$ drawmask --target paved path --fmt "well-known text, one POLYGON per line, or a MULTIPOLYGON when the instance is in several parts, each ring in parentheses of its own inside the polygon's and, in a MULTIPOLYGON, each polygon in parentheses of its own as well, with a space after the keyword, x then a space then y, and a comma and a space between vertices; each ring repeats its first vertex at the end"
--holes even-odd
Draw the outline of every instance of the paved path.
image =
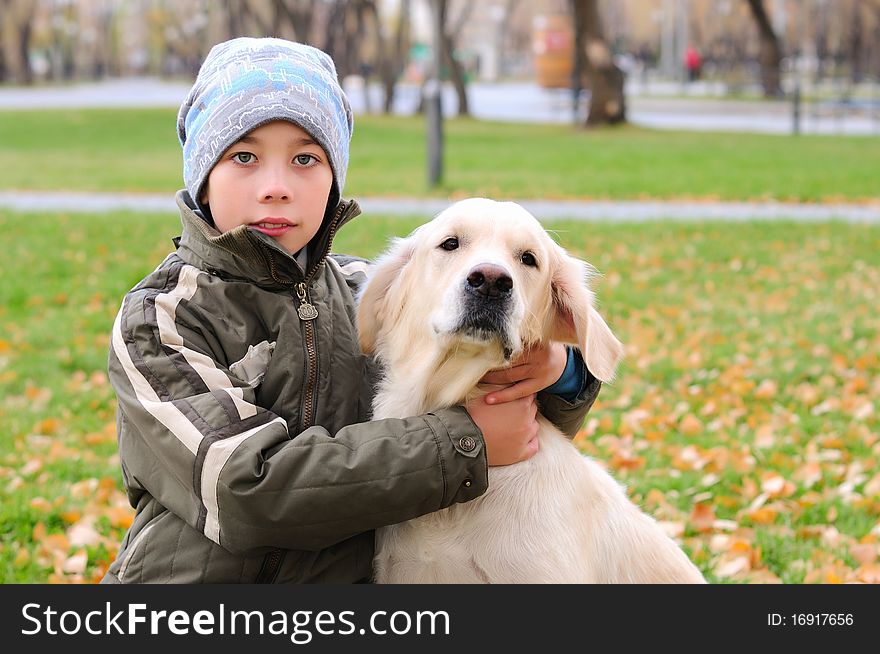
MULTIPOLYGON (((791 104, 786 101, 743 101, 714 98, 708 95, 711 89, 686 90, 679 85, 645 88, 636 81, 628 84, 628 118, 633 124, 659 129, 710 131, 735 131, 791 134, 793 125, 791 104)), ((129 78, 62 86, 14 87, 0 85, 0 109, 76 108, 99 107, 162 107, 177 108, 189 89, 189 83, 151 78, 129 78)), ((489 120, 569 124, 573 122, 571 91, 560 89, 544 89, 532 82, 487 83, 476 81, 470 84, 468 92, 473 117, 489 120)), ((802 133, 837 135, 880 135, 880 97, 876 97, 863 108, 824 104, 804 105, 801 126, 802 133)), ((398 115, 413 115, 419 102, 419 87, 411 84, 399 84, 393 110, 398 115)), ((358 78, 346 78, 345 86, 355 114, 367 112, 368 99, 358 78)), ((453 88, 447 84, 444 88, 444 112, 453 115, 457 109, 457 100, 453 88)), ((376 111, 381 105, 382 91, 374 84, 369 93, 369 106, 376 111)))
MULTIPOLYGON (((522 199, 520 203, 542 220, 561 219, 620 222, 664 220, 691 221, 707 220, 750 221, 796 220, 806 222, 837 220, 854 223, 880 224, 880 205, 756 203, 739 202, 585 201, 522 199)), ((174 200, 170 194, 133 194, 0 191, 0 207, 22 212, 62 212, 66 213, 120 211, 143 212, 177 212, 174 200)), ((357 197, 365 214, 428 217, 435 215, 450 204, 449 200, 430 198, 357 197)))

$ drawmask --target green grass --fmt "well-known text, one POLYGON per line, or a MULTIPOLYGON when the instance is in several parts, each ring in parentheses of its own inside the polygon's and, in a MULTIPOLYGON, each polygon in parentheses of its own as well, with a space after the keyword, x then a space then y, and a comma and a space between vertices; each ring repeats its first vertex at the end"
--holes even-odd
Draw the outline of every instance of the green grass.
MULTIPOLYGON (((825 223, 591 224, 558 221, 550 226, 564 245, 602 270, 597 286, 601 312, 628 349, 616 383, 604 388, 576 443, 606 463, 640 504, 669 526, 679 526, 682 544, 712 581, 751 582, 774 578, 790 583, 863 579, 872 569, 862 564, 865 547, 877 549, 880 502, 877 459, 880 454, 880 317, 877 312, 880 271, 880 227, 825 223), (746 554, 749 569, 731 575, 730 562, 746 554), (701 521, 696 506, 715 518, 701 521), (791 484, 777 488, 774 474, 791 484)), ((109 330, 121 297, 167 254, 180 224, 172 215, 35 215, 0 212, 0 249, 6 256, 0 271, 0 582, 95 581, 112 558, 130 516, 122 489, 114 433, 114 399, 105 374, 109 330), (85 573, 63 572, 64 562, 84 548, 89 561, 85 573), (86 526, 96 533, 83 547, 74 544, 73 528, 86 526)), ((339 233, 335 249, 373 258, 391 237, 408 233, 420 220, 360 217, 339 233)))
MULTIPOLYGON (((880 227, 837 224, 591 224, 559 222, 551 225, 562 243, 605 273, 598 281, 600 309, 628 349, 617 383, 605 388, 576 443, 606 463, 642 506, 681 533, 681 542, 712 581, 762 581, 772 578, 791 583, 880 579, 864 549, 878 551, 880 500, 878 417, 880 410, 880 297, 880 227), (746 570, 730 572, 743 554, 750 560, 746 570), (787 482, 779 491, 774 475, 787 482)), ((0 211, 0 389, 0 582, 95 581, 111 561, 131 514, 122 493, 114 431, 114 399, 105 374, 109 330, 121 297, 169 252, 179 221, 172 215, 17 214, 0 211), (82 549, 89 559, 85 572, 64 572, 65 561, 82 549), (74 544, 85 529, 91 535, 83 545, 74 544)), ((424 126, 420 118, 357 117, 346 195, 545 197, 615 199, 670 198, 876 201, 880 150, 877 138, 671 132, 634 128, 586 131, 565 126, 523 125, 456 120, 446 122, 446 178, 441 189, 429 190, 425 182, 424 126)), ((0 189, 173 193, 182 183, 173 109, 0 112, 0 189)), ((360 218, 339 233, 335 249, 372 258, 392 236, 410 232, 422 219, 360 218)))
POLYGON ((182 186, 181 154, 176 135, 176 119, 173 111, 148 109, 144 110, 80 110, 0 111, 0 167, 4 172, 0 186, 5 189, 54 189, 105 192, 173 191, 182 186))
MULTIPOLYGON (((880 170, 880 143, 876 137, 784 136, 748 134, 656 131, 632 127, 588 131, 570 126, 497 123, 469 120, 446 121, 445 180, 442 187, 431 191, 426 184, 425 126, 420 117, 359 116, 356 122, 346 194, 354 197, 370 195, 482 195, 522 198, 530 197, 635 199, 642 198, 699 198, 729 200, 774 199, 788 201, 864 200, 877 197, 876 170, 880 170)), ((175 112, 171 109, 0 111, 0 189, 173 192, 182 185, 175 112)))

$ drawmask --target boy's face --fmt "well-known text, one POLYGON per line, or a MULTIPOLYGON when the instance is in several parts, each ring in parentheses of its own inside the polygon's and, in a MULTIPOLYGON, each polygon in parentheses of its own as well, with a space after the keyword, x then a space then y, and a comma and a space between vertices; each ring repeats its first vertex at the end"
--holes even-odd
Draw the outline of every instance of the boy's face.
POLYGON ((294 254, 309 242, 321 226, 333 179, 333 175, 329 160, 323 149, 302 129, 286 121, 274 121, 251 131, 227 150, 210 172, 200 201, 208 205, 218 230, 224 232, 244 224, 276 239, 289 253, 294 254))

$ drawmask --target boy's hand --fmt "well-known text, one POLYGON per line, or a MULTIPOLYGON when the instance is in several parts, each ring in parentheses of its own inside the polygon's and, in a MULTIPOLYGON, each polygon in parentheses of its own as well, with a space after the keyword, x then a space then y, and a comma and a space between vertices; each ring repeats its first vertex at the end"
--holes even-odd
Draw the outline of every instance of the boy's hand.
POLYGON ((492 370, 482 378, 481 383, 505 385, 504 389, 490 393, 484 398, 488 404, 500 404, 519 399, 538 392, 555 383, 564 372, 567 361, 567 352, 564 344, 552 342, 546 345, 537 345, 531 349, 523 351, 521 355, 511 362, 509 367, 492 370))
POLYGON ((521 398, 493 405, 487 404, 484 396, 472 401, 465 407, 473 420, 483 434, 488 465, 495 466, 507 465, 527 460, 539 451, 536 395, 532 394, 521 398))

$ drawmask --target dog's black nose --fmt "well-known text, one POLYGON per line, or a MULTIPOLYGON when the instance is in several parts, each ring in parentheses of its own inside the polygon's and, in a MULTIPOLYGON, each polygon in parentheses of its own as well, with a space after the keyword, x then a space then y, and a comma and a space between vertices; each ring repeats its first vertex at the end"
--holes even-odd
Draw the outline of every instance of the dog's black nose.
POLYGON ((513 287, 513 281, 505 269, 499 266, 491 264, 480 264, 472 269, 466 278, 469 289, 485 297, 492 298, 498 298, 510 295, 513 287))

